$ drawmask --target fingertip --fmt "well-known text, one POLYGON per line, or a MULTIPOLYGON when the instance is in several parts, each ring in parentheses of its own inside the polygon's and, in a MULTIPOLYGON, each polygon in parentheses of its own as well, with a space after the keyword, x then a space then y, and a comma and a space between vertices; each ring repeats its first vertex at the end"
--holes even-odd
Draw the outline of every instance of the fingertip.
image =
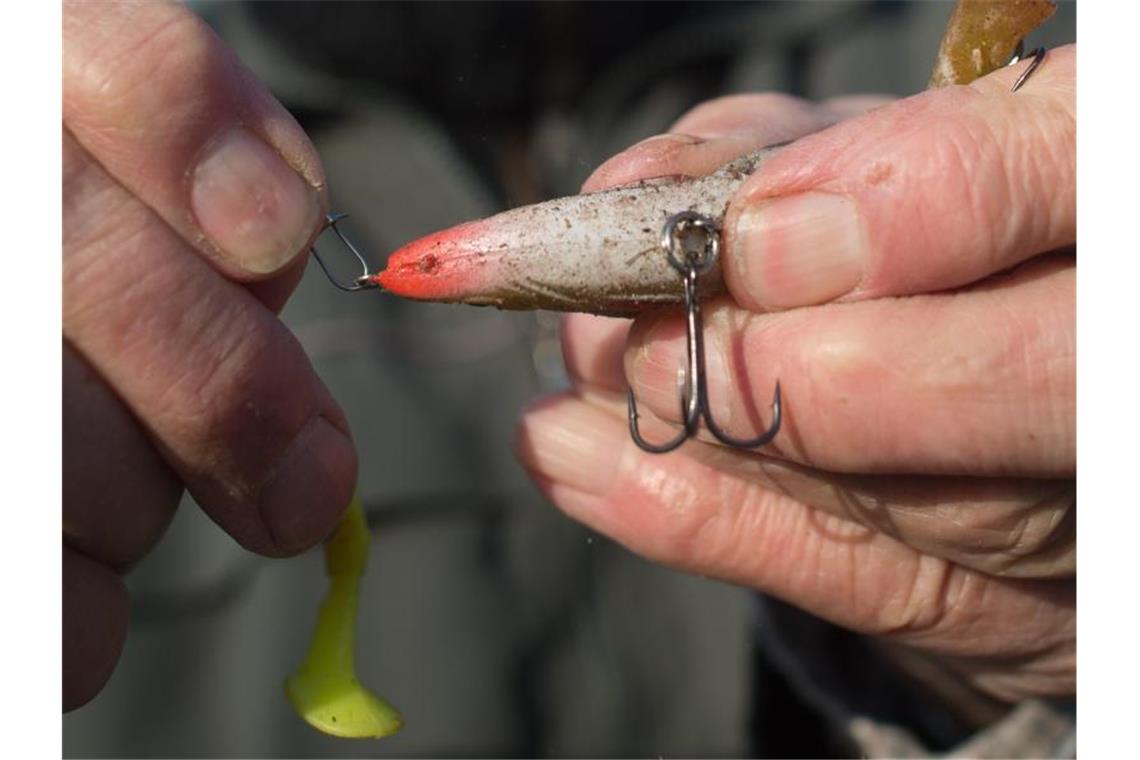
POLYGON ((329 535, 348 506, 355 488, 358 466, 357 453, 350 437, 322 414, 313 418, 294 440, 279 460, 272 477, 260 494, 258 506, 267 530, 279 552, 288 555, 308 549, 329 535))
POLYGON ((295 171, 273 147, 241 126, 226 130, 207 145, 191 173, 190 207, 198 224, 226 262, 252 277, 267 277, 284 269, 304 251, 319 227, 323 201, 317 190, 295 171))
POLYGON ((574 313, 563 318, 561 329, 562 351, 567 372, 577 382, 601 386, 613 390, 623 390, 625 386, 623 355, 631 325, 631 320, 574 313))
POLYGON ((697 105, 677 120, 670 131, 687 133, 707 140, 745 135, 751 135, 770 144, 791 139, 818 129, 829 123, 828 113, 817 104, 805 99, 781 93, 751 93, 719 97, 697 105))
POLYGON ((599 496, 605 495, 611 488, 619 470, 625 444, 621 422, 610 414, 568 393, 540 399, 521 415, 516 431, 516 451, 523 466, 535 475, 599 496))
POLYGON ((667 133, 648 138, 606 161, 584 183, 582 192, 592 192, 651 178, 675 176, 704 176, 746 153, 774 144, 793 140, 826 127, 844 117, 841 111, 799 98, 777 93, 761 93, 722 97, 700 104, 681 117, 667 133))
POLYGON ((64 545, 62 551, 62 700, 64 712, 76 709, 91 701, 106 685, 119 659, 126 639, 128 618, 128 598, 122 579, 107 567, 64 545))
POLYGON ((582 192, 589 193, 620 186, 647 179, 683 174, 679 158, 685 149, 703 142, 700 138, 684 134, 669 133, 651 136, 605 161, 587 178, 582 187, 582 192))

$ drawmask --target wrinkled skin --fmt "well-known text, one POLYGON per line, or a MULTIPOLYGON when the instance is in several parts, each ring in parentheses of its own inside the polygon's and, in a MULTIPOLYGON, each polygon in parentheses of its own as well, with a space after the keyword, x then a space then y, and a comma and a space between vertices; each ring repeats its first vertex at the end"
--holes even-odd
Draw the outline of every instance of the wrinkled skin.
POLYGON ((573 389, 536 403, 521 419, 519 457, 551 500, 570 515, 655 561, 770 593, 835 623, 869 635, 899 663, 956 698, 1001 704, 1035 696, 1066 696, 1075 692, 1075 46, 1057 49, 1016 95, 1008 91, 1020 68, 1003 69, 964 87, 950 87, 892 102, 869 97, 818 104, 772 95, 723 98, 694 109, 667 134, 636 145, 596 170, 586 190, 651 176, 707 172, 740 154, 779 139, 800 137, 745 182, 727 210, 723 267, 728 294, 706 307, 710 393, 714 416, 732 434, 745 438, 765 429, 772 386, 778 378, 784 390, 784 425, 774 443, 758 452, 727 449, 706 437, 667 455, 646 454, 628 439, 623 394, 628 382, 641 402, 645 435, 652 441, 667 439, 678 425, 678 371, 684 360, 684 323, 678 313, 656 313, 628 321, 572 314, 564 323, 563 342, 573 389))
POLYGON ((237 542, 272 557, 294 554, 322 540, 348 504, 356 475, 357 459, 344 415, 315 375, 298 343, 275 315, 300 277, 309 240, 317 234, 326 203, 323 174, 314 150, 297 124, 194 13, 172 3, 66 3, 64 7, 63 156, 63 708, 70 709, 86 703, 102 688, 116 664, 127 630, 127 598, 121 575, 152 547, 167 527, 184 488, 237 542))

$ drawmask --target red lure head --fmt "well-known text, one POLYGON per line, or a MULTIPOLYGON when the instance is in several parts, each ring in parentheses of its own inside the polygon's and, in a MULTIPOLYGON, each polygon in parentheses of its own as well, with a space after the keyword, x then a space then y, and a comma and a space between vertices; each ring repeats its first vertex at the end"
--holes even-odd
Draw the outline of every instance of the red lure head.
POLYGON ((489 278, 494 259, 480 242, 487 225, 482 220, 462 224, 431 234, 408 243, 391 254, 383 271, 373 276, 373 280, 387 291, 403 297, 424 300, 456 300, 469 293, 476 292, 489 278))

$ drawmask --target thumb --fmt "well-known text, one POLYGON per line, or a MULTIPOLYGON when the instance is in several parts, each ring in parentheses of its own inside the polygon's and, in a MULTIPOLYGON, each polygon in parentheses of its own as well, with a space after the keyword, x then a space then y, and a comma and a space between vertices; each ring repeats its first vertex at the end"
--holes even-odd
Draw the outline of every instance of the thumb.
POLYGON ((727 255, 723 263, 727 286, 741 306, 759 311, 784 309, 826 302, 937 291, 961 286, 1075 241, 1075 44, 1051 51, 1035 74, 1016 94, 1009 90, 1020 69, 1001 70, 968 86, 928 91, 880 108, 796 141, 770 161, 737 192, 725 221, 727 255))

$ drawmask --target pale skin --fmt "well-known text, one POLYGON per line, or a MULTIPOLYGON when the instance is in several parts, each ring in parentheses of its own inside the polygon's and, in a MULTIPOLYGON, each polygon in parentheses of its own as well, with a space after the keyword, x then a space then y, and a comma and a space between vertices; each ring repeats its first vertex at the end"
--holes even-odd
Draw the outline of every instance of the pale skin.
MULTIPOLYGON (((677 123, 676 134, 638 145, 597 170, 588 189, 655 175, 705 172, 761 145, 808 135, 741 190, 727 220, 725 275, 731 295, 707 308, 713 410, 731 433, 744 436, 762 424, 775 378, 785 387, 786 417, 779 439, 758 455, 695 442, 664 458, 641 453, 628 440, 620 394, 629 378, 643 405, 646 435, 664 438, 676 414, 676 372, 683 350, 678 318, 659 314, 635 323, 574 316, 565 325, 566 357, 576 388, 531 409, 522 420, 519 453, 553 501, 569 514, 657 561, 770 592, 823 617, 922 654, 982 693, 1006 700, 1072 693, 1074 681, 1074 257, 1062 250, 1074 242, 1073 50, 1060 49, 1015 97, 1005 93, 1016 72, 1000 72, 972 86, 919 96, 858 116, 874 99, 815 105, 778 96, 751 96, 708 103, 677 123), (811 262, 808 247, 770 231, 760 251, 737 240, 734 220, 758 200, 810 187, 858 207, 865 259, 811 262), (1020 263, 1011 276, 986 278, 1020 263)), ((273 557, 297 553, 325 538, 349 502, 358 464, 347 420, 276 315, 298 280, 327 203, 321 163, 302 130, 200 20, 178 5, 77 3, 64 9, 64 305, 63 704, 72 709, 97 695, 114 668, 125 634, 128 610, 121 575, 159 540, 184 488, 242 546, 273 557)))
POLYGON ((683 321, 675 312, 646 315, 633 322, 574 314, 564 321, 563 344, 573 389, 537 403, 521 418, 519 456, 548 497, 566 513, 655 561, 769 593, 840 625, 871 636, 893 660, 935 682, 954 701, 1004 703, 1031 697, 1063 697, 1075 693, 1075 45, 1055 50, 1022 91, 1008 93, 1018 69, 999 71, 969 86, 943 89, 892 102, 868 97, 815 104, 781 96, 743 96, 707 102, 681 119, 669 134, 642 143, 606 162, 585 184, 589 190, 656 175, 701 174, 760 144, 801 137, 741 188, 726 216, 724 272, 730 295, 706 306, 710 392, 714 415, 731 434, 745 438, 765 429, 773 384, 779 378, 784 392, 784 426, 773 444, 757 452, 732 450, 704 438, 666 456, 643 453, 628 438, 623 394, 628 382, 640 400, 646 436, 664 441, 679 424, 677 372, 684 360, 683 321), (751 235, 737 222, 758 208, 762 214, 751 235))

